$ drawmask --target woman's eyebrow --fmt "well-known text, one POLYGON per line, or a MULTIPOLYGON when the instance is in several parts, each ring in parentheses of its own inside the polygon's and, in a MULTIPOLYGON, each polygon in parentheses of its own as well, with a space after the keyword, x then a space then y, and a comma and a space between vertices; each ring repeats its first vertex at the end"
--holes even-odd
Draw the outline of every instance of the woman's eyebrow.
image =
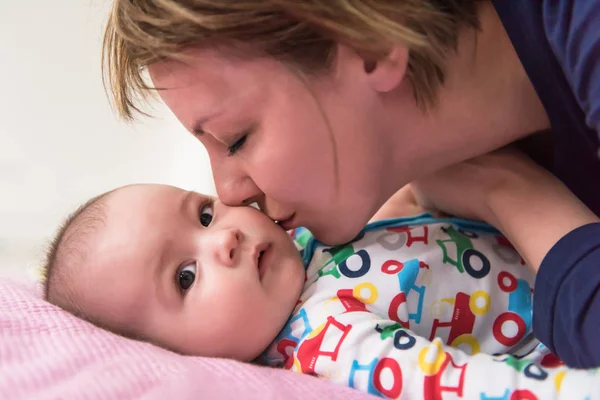
POLYGON ((192 125, 192 129, 190 130, 194 135, 199 136, 203 135, 205 132, 203 125, 222 114, 222 112, 219 112, 196 120, 192 125))

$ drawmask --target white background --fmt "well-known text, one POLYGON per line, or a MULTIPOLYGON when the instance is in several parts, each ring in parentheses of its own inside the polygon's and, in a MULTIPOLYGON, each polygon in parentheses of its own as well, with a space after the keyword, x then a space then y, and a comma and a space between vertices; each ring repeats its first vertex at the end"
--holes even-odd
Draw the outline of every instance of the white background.
POLYGON ((110 4, 110 0, 22 0, 16 1, 0 0, 0 275, 21 274, 40 264, 48 244, 57 227, 71 211, 91 197, 120 185, 139 182, 167 183, 203 192, 214 193, 207 155, 201 146, 157 100, 153 119, 143 118, 131 126, 120 121, 110 107, 102 85, 100 65, 102 32, 110 4))

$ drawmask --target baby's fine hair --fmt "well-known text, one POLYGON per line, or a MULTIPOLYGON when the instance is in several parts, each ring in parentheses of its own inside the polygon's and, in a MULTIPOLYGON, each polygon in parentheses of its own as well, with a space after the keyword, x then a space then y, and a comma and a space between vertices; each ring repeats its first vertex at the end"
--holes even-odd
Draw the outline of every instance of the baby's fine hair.
POLYGON ((144 69, 155 62, 167 59, 182 60, 182 50, 191 47, 216 47, 241 50, 254 56, 271 56, 300 72, 310 75, 325 72, 332 63, 337 43, 349 46, 371 64, 387 54, 394 45, 403 44, 410 50, 407 75, 411 82, 417 104, 425 107, 435 104, 437 90, 444 81, 446 69, 445 62, 447 53, 456 49, 460 30, 464 28, 480 28, 477 13, 478 0, 245 0, 114 0, 104 35, 103 66, 105 84, 120 115, 126 119, 132 119, 135 113, 142 113, 137 101, 146 99, 152 88, 144 82, 144 69))
POLYGON ((69 308, 72 279, 72 274, 76 272, 77 264, 81 264, 85 259, 87 251, 86 240, 88 235, 98 230, 105 222, 105 216, 102 199, 109 193, 104 193, 90 199, 69 215, 59 228, 49 246, 42 269, 44 288, 43 293, 44 299, 77 315, 78 310, 69 308))

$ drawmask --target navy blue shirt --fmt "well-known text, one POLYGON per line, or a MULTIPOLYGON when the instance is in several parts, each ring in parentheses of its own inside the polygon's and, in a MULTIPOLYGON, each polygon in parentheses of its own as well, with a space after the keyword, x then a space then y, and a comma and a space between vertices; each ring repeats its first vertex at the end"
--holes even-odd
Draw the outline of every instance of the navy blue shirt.
MULTIPOLYGON (((600 2, 595 0, 493 0, 493 4, 532 83, 549 117, 552 129, 551 158, 545 165, 599 216, 600 212, 600 2)), ((600 367, 600 222, 582 227, 564 236, 546 256, 541 264, 535 285, 533 330, 537 337, 567 364, 574 367, 600 367)))

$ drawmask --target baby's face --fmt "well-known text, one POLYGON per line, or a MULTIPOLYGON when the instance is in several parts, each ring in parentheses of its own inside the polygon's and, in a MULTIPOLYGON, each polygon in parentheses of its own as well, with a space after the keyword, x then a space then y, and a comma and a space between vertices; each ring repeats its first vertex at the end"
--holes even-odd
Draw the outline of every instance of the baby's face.
POLYGON ((105 197, 106 222, 85 246, 90 250, 78 276, 77 288, 82 291, 77 302, 90 317, 102 321, 108 326, 151 340, 155 343, 185 354, 224 357, 247 361, 259 355, 277 335, 297 303, 304 280, 304 270, 299 254, 287 233, 258 210, 248 207, 229 207, 210 197, 164 185, 135 185, 119 189, 105 197))

